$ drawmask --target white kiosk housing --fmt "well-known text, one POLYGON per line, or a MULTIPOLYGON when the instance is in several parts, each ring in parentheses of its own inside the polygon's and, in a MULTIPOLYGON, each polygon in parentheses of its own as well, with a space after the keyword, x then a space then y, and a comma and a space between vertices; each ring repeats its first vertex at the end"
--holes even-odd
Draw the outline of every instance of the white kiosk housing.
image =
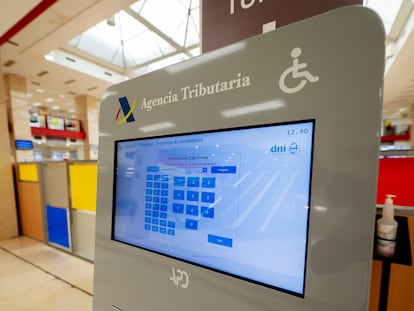
POLYGON ((177 65, 108 88, 101 104, 94 303, 94 310, 152 311, 169 310, 238 310, 292 310, 367 310, 372 256, 376 189, 377 164, 384 64, 384 31, 376 13, 361 7, 349 7, 330 12, 227 47, 177 65))

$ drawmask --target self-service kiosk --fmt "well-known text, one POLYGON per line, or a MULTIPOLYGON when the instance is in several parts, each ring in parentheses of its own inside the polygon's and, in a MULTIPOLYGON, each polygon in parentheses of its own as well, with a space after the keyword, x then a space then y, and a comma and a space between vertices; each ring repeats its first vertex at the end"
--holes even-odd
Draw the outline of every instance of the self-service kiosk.
POLYGON ((384 31, 379 17, 370 10, 360 7, 349 7, 330 12, 227 47, 108 88, 101 105, 96 236, 94 310, 150 311, 169 310, 238 310, 366 310, 368 305, 375 213, 377 164, 384 64, 384 31))

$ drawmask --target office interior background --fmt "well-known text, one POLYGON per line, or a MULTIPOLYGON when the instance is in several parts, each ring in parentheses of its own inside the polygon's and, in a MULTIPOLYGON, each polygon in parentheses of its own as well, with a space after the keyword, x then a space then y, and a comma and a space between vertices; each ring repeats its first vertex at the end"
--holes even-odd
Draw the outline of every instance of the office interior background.
MULTIPOLYGON (((0 228, 0 241, 16 235, 16 226, 7 219, 15 219, 16 197, 14 193, 10 167, 23 163, 70 160, 79 161, 87 160, 95 161, 99 158, 98 149, 99 127, 98 121, 100 101, 106 89, 110 86, 147 73, 201 55, 202 49, 199 1, 169 0, 81 0, 32 0, 23 2, 0 2, 0 76, 0 139, 2 147, 0 153, 1 183, 0 198, 1 203, 0 217, 7 220, 0 228)), ((383 120, 381 150, 384 154, 411 155, 414 144, 414 57, 414 0, 364 0, 364 5, 373 9, 382 17, 386 34, 386 52, 383 97, 383 120)), ((93 252, 83 257, 93 261, 93 252)))
MULTIPOLYGON (((19 3, 3 3, 1 12, 7 12, 1 22, 1 32, 6 34, 22 16, 40 4, 49 7, 22 29, 2 43, 1 50, 2 73, 11 96, 8 100, 11 108, 12 140, 30 140, 34 142, 33 150, 26 151, 16 150, 11 153, 14 162, 71 159, 97 159, 99 101, 105 90, 109 86, 169 65, 200 55, 200 12, 199 1, 164 1, 160 0, 122 1, 45 1, 27 1, 23 6, 19 3), (67 137, 46 136, 39 128, 46 126, 47 116, 51 120, 47 124, 54 129, 62 128, 62 118, 68 119, 69 129, 79 134, 70 133, 67 137)), ((382 18, 387 35, 386 44, 387 49, 384 94, 384 124, 393 126, 393 134, 404 134, 411 124, 413 116, 414 84, 412 53, 413 46, 412 23, 412 0, 367 0, 363 4, 376 10, 382 18)), ((409 148, 412 143, 408 140, 393 140, 387 148, 409 148)))

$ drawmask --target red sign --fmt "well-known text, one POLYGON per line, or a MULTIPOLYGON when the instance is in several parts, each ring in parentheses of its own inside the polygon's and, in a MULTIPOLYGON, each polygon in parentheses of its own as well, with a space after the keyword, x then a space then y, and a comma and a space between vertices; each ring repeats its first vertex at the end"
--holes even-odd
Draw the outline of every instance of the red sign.
POLYGON ((278 28, 339 7, 350 5, 362 5, 362 0, 259 0, 202 0, 202 51, 205 52, 213 50, 261 33, 273 28, 278 28))

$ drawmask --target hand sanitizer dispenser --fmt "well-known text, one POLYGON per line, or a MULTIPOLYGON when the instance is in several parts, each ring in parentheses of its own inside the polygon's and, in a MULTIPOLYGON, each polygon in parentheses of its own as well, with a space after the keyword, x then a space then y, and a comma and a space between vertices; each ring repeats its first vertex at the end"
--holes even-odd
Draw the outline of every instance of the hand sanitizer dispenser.
POLYGON ((395 250, 397 231, 398 222, 394 218, 394 208, 393 199, 396 195, 387 194, 381 218, 377 220, 376 241, 376 254, 383 256, 390 257, 394 256, 395 250))

